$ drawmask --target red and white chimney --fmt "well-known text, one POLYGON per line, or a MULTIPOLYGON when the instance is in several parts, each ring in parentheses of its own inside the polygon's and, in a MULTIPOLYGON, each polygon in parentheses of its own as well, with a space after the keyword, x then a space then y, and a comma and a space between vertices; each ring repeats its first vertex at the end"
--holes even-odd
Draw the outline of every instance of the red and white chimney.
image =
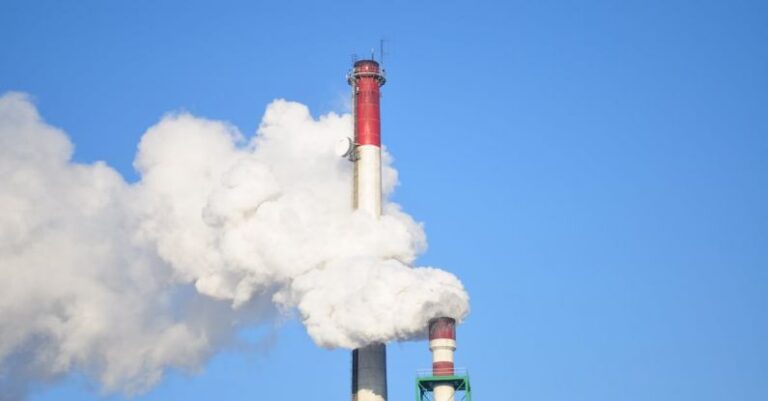
POLYGON ((361 60, 354 63, 353 70, 349 73, 348 81, 353 90, 354 120, 354 151, 355 169, 353 207, 367 212, 377 217, 381 214, 381 128, 380 105, 380 87, 386 82, 383 71, 375 60, 361 60))
MULTIPOLYGON (((348 76, 348 82, 352 87, 354 111, 354 143, 350 159, 355 161, 353 191, 353 207, 378 218, 381 214, 381 131, 380 108, 380 88, 385 82, 383 71, 375 60, 360 60, 354 63, 353 69, 348 76)), ((376 343, 352 351, 352 401, 387 401, 386 348, 385 344, 376 343)))
MULTIPOLYGON (((432 354, 432 376, 454 376, 454 352, 456 349, 456 324, 455 319, 448 317, 439 317, 430 320, 428 325, 429 337, 429 347, 432 354)), ((434 401, 453 401, 455 390, 453 384, 448 383, 435 385, 433 392, 434 401)))

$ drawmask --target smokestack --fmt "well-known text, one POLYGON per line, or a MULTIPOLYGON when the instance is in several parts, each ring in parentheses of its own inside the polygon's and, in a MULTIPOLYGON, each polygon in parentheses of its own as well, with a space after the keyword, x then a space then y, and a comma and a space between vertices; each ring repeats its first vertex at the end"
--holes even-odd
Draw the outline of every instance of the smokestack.
MULTIPOLYGON (((378 218, 381 213, 381 151, 380 114, 380 88, 386 81, 382 70, 377 62, 372 60, 357 60, 348 76, 348 82, 352 87, 354 111, 354 150, 351 154, 351 159, 355 161, 353 191, 353 207, 378 218)), ((352 357, 352 401, 387 401, 386 366, 386 345, 378 343, 353 350, 352 357)))
MULTIPOLYGON (((439 317, 430 320, 428 325, 429 335, 429 347, 432 354, 432 376, 454 376, 454 352, 456 349, 456 342, 455 319, 448 317, 439 317)), ((447 382, 440 382, 433 387, 434 401, 453 401, 455 390, 454 384, 447 382)))

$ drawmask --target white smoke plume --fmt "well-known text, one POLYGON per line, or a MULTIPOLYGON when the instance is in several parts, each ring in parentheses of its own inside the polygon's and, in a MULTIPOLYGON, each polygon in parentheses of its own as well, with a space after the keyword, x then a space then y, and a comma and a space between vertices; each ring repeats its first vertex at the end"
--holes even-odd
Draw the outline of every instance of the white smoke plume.
MULTIPOLYGON (((11 93, 0 96, 0 399, 22 399, 27 385, 79 371, 99 381, 106 391, 137 392, 155 385, 169 366, 193 372, 241 327, 268 322, 277 315, 297 312, 312 339, 323 348, 353 348, 371 343, 422 337, 426 320, 441 314, 461 319, 468 313, 468 296, 456 276, 435 268, 410 266, 427 245, 422 227, 393 203, 385 203, 383 216, 377 219, 351 209, 351 163, 333 154, 334 141, 351 133, 351 116, 331 113, 314 120, 304 105, 278 99, 268 106, 257 134, 248 140, 234 126, 181 113, 168 115, 144 133, 134 163, 142 179, 130 184, 105 163, 81 164, 70 161, 73 146, 63 132, 45 123, 25 94, 11 93)), ((396 186, 397 174, 385 153, 383 178, 386 194, 396 186)))

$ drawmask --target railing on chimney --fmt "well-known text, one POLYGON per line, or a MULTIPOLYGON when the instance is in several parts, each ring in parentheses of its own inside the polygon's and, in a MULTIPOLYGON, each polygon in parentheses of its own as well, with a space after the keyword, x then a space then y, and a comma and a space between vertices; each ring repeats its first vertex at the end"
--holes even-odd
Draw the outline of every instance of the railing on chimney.
POLYGON ((416 401, 434 401, 434 391, 436 386, 450 385, 454 388, 455 392, 451 401, 471 401, 471 389, 468 372, 467 368, 455 368, 452 375, 439 375, 440 372, 435 372, 431 369, 421 369, 416 371, 416 401))
POLYGON ((440 369, 418 369, 416 372, 416 377, 444 376, 468 376, 468 368, 448 368, 443 371, 440 369))

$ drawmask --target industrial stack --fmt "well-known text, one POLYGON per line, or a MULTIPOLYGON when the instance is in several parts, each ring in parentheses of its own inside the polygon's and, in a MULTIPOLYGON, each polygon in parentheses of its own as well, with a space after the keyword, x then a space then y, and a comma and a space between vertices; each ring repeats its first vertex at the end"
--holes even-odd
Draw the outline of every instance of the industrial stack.
MULTIPOLYGON (((430 319, 428 327, 429 333, 429 347, 432 354, 432 376, 454 376, 454 359, 453 355, 456 348, 455 320, 448 317, 430 319)), ((449 383, 441 383, 434 386, 434 401, 440 401, 453 400, 455 388, 449 383)))
MULTIPOLYGON (((354 163, 353 207, 378 218, 381 213, 381 160, 380 109, 380 88, 386 81, 383 71, 378 62, 371 60, 361 60, 354 63, 353 69, 348 76, 348 82, 352 87, 354 114, 354 143, 348 155, 354 163)), ((375 343, 352 351, 352 401, 387 401, 386 365, 386 344, 375 343)))
MULTIPOLYGON (((353 207, 378 218, 381 214, 381 131, 380 108, 380 87, 386 83, 384 72, 379 63, 372 59, 355 61, 348 77, 348 82, 352 88, 354 125, 354 138, 340 154, 347 157, 354 162, 353 207)), ((456 348, 455 319, 448 317, 438 317, 428 322, 429 344, 433 358, 432 369, 428 374, 417 377, 417 401, 454 401, 459 392, 464 400, 471 401, 468 376, 454 369, 453 354, 456 348)), ((352 351, 352 401, 387 401, 386 345, 379 342, 352 351)))
POLYGON ((448 317, 439 317, 430 320, 428 324, 429 346, 432 356, 432 370, 418 374, 416 380, 416 401, 453 401, 462 400, 471 401, 471 389, 468 375, 465 369, 461 370, 454 367, 454 352, 456 348, 456 324, 455 319, 448 317))

